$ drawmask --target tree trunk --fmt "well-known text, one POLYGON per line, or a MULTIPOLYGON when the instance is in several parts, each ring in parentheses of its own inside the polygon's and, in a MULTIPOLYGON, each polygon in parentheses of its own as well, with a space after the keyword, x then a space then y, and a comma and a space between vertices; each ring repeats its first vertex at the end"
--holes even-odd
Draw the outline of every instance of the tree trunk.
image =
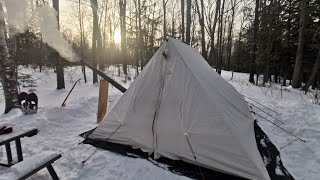
POLYGON ((218 12, 219 14, 221 0, 217 0, 216 5, 216 7, 214 19, 213 26, 211 30, 210 39, 211 37, 210 47, 209 62, 211 63, 208 63, 212 66, 214 65, 215 49, 214 45, 215 31, 218 18, 218 12))
POLYGON ((167 32, 166 21, 166 5, 168 1, 169 0, 165 1, 167 0, 163 0, 163 5, 162 3, 163 7, 164 16, 163 21, 163 39, 165 40, 167 36, 167 32))
POLYGON ((238 41, 238 47, 237 62, 237 68, 238 72, 241 72, 240 67, 240 55, 241 45, 241 41, 242 33, 243 25, 245 18, 244 13, 241 21, 239 34, 238 41))
MULTIPOLYGON (((136 44, 138 44, 135 48, 135 56, 136 72, 136 78, 139 74, 139 67, 140 51, 139 53, 140 49, 139 43, 140 35, 139 35, 140 33, 138 29, 139 28, 138 23, 138 16, 135 16, 135 22, 136 34, 135 32, 136 36, 136 42, 139 42, 136 44)), ((135 4, 136 10, 138 9, 136 2, 135 4)))
POLYGON ((289 64, 291 60, 291 54, 289 49, 291 49, 291 34, 290 36, 291 28, 291 24, 292 8, 292 0, 289 0, 288 14, 287 27, 287 50, 288 48, 287 55, 287 61, 283 60, 282 66, 283 72, 282 74, 284 75, 283 80, 282 86, 286 86, 286 80, 289 73, 289 69, 287 68, 292 68, 289 65, 289 64))
POLYGON ((232 34, 234 21, 235 9, 236 4, 236 0, 231 0, 232 7, 231 10, 232 10, 231 21, 229 24, 228 34, 227 49, 227 68, 228 72, 230 70, 231 62, 231 55, 232 51, 231 53, 232 47, 232 34))
POLYGON ((174 12, 175 8, 175 3, 172 9, 172 15, 171 19, 172 21, 171 28, 172 26, 171 31, 171 37, 175 37, 175 18, 174 14, 175 16, 174 12))
POLYGON ((143 54, 142 50, 143 52, 143 37, 142 32, 141 17, 141 4, 140 0, 138 0, 138 17, 139 33, 139 39, 138 41, 139 45, 138 43, 139 49, 139 57, 141 65, 141 70, 142 72, 144 65, 143 54))
POLYGON ((219 45, 218 50, 218 57, 217 61, 218 59, 217 67, 216 71, 217 71, 219 75, 221 75, 222 63, 222 44, 223 34, 225 34, 221 32, 223 32, 223 22, 224 12, 225 0, 222 1, 222 6, 219 14, 220 18, 219 16, 219 31, 218 36, 219 34, 218 42, 217 44, 219 45))
POLYGON ((187 16, 186 19, 186 44, 190 45, 191 38, 190 34, 191 36, 191 30, 190 32, 191 28, 191 0, 186 0, 187 4, 186 15, 187 16))
POLYGON ((301 7, 300 16, 300 22, 299 37, 298 46, 295 64, 293 76, 292 81, 292 86, 293 88, 297 88, 301 87, 301 74, 303 62, 303 51, 305 43, 305 35, 304 30, 305 32, 306 22, 307 12, 306 12, 308 0, 302 0, 301 3, 302 3, 301 7))
POLYGON ((184 20, 185 16, 184 9, 184 4, 185 6, 184 0, 181 0, 181 16, 182 20, 181 25, 181 32, 182 42, 185 42, 185 25, 184 22, 185 24, 184 20))
POLYGON ((264 66, 263 85, 269 80, 271 81, 271 78, 269 78, 271 75, 270 63, 272 56, 271 57, 272 52, 273 30, 274 25, 273 20, 274 20, 273 7, 275 3, 274 4, 273 0, 270 0, 270 4, 268 6, 268 12, 265 12, 265 15, 268 16, 266 20, 265 21, 266 25, 267 37, 267 46, 266 53, 265 57, 264 66))
MULTIPOLYGON (((83 60, 84 57, 84 39, 83 18, 81 14, 81 0, 79 0, 78 11, 79 18, 80 34, 80 55, 83 60)), ((86 72, 85 65, 82 65, 82 70, 84 78, 85 83, 87 83, 86 72)))
POLYGON ((121 36, 121 52, 123 65, 123 69, 125 77, 125 82, 127 79, 127 64, 126 47, 126 0, 121 0, 119 1, 120 11, 120 18, 121 36))
POLYGON ((2 4, 0 1, 0 15, 1 13, 0 20, 0 79, 2 86, 5 98, 5 109, 4 114, 8 113, 11 109, 17 107, 17 97, 18 93, 16 83, 17 75, 15 71, 15 62, 13 58, 9 58, 9 53, 6 41, 5 35, 5 31, 6 27, 5 28, 4 14, 2 4))
MULTIPOLYGON (((55 52, 56 64, 57 81, 57 89, 64 89, 65 87, 64 74, 62 62, 60 56, 58 52, 55 52)), ((53 6, 54 8, 57 12, 57 16, 58 30, 59 28, 59 0, 53 0, 53 6)))
POLYGON ((201 12, 198 4, 198 0, 195 0, 197 11, 197 15, 198 13, 200 27, 201 33, 201 43, 202 51, 201 49, 202 57, 203 55, 204 59, 207 59, 206 45, 205 38, 205 33, 204 16, 204 5, 203 0, 200 0, 201 6, 201 12))
MULTIPOLYGON (((258 31, 259 11, 259 0, 256 0, 255 9, 254 25, 253 34, 253 38, 252 55, 250 67, 250 72, 249 81, 250 83, 254 83, 255 82, 254 79, 255 64, 257 51, 257 35, 258 31)), ((258 77, 258 74, 257 75, 258 77)))
POLYGON ((307 83, 304 87, 303 90, 307 93, 308 90, 310 86, 314 84, 316 80, 317 74, 320 68, 320 49, 319 49, 316 61, 313 68, 312 73, 307 83))
MULTIPOLYGON (((98 9, 98 5, 97 0, 90 0, 93 13, 93 24, 92 41, 92 65, 95 67, 97 67, 99 54, 101 49, 102 44, 101 41, 101 37, 100 30, 98 22, 98 15, 97 13, 98 9)), ((98 83, 97 73, 93 71, 93 83, 98 83)))

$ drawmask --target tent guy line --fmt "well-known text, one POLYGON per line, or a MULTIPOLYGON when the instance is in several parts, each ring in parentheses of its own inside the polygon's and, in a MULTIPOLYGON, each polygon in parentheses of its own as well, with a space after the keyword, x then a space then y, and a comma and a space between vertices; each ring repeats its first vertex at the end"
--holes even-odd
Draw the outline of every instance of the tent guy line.
POLYGON ((273 122, 264 117, 257 113, 253 111, 251 111, 252 113, 258 116, 267 121, 271 123, 282 130, 291 135, 295 137, 301 141, 303 142, 307 142, 306 141, 297 136, 281 127, 273 122))
POLYGON ((205 180, 205 178, 202 171, 200 165, 199 167, 199 162, 198 162, 194 151, 188 138, 188 134, 186 133, 184 133, 184 137, 185 136, 189 146, 194 158, 197 163, 197 167, 198 167, 203 180, 205 180))
POLYGON ((273 112, 277 114, 281 114, 280 113, 276 111, 271 109, 264 105, 256 101, 251 98, 247 97, 249 96, 241 95, 244 97, 260 105, 273 112))
POLYGON ((247 101, 246 101, 249 106, 252 106, 257 109, 261 111, 267 115, 271 117, 282 124, 286 124, 280 120, 276 118, 270 114, 266 112, 260 108, 251 103, 247 101))

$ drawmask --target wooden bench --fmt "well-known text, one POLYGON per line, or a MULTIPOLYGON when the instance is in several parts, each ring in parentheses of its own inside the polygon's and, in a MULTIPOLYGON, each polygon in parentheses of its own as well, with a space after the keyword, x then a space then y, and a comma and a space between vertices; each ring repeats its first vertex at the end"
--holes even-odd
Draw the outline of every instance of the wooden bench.
POLYGON ((24 128, 17 126, 8 124, 4 124, 8 127, 12 127, 13 131, 12 132, 8 134, 4 134, 0 136, 0 146, 5 145, 6 152, 7 154, 7 158, 8 164, 0 163, 0 167, 1 166, 9 167, 13 165, 13 162, 11 148, 10 143, 14 141, 15 141, 17 154, 18 162, 19 162, 23 161, 23 157, 21 143, 21 138, 34 136, 35 135, 39 132, 38 131, 36 128, 24 128))
POLYGON ((56 173, 51 164, 62 156, 60 154, 49 152, 44 152, 39 154, 38 154, 31 157, 27 158, 21 162, 18 163, 8 168, 8 172, 4 174, 0 175, 0 180, 22 180, 27 178, 31 176, 42 169, 46 167, 48 170, 53 180, 57 180, 59 179, 56 173))

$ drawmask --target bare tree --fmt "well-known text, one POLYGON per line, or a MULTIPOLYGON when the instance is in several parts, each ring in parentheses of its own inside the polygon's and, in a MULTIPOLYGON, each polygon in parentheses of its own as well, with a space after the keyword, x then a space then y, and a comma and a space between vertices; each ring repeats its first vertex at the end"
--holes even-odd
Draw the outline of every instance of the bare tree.
MULTIPOLYGON (((101 41, 101 37, 100 30, 98 22, 98 15, 97 13, 98 9, 98 5, 97 0, 90 0, 93 13, 93 24, 92 41, 92 63, 94 67, 97 67, 99 54, 98 54, 101 50, 102 45, 101 41)), ((97 77, 97 73, 93 71, 93 83, 97 83, 98 81, 97 77)))
POLYGON ((163 5, 163 14, 164 12, 163 17, 164 17, 163 20, 163 38, 166 39, 167 35, 167 28, 166 21, 166 17, 167 11, 166 13, 166 8, 168 1, 169 0, 163 0, 162 7, 163 5))
POLYGON ((304 88, 305 92, 307 92, 310 86, 316 81, 316 77, 318 72, 320 68, 320 50, 319 48, 317 58, 313 68, 312 73, 308 81, 304 87, 303 90, 304 88))
MULTIPOLYGON (((121 52, 122 56, 123 70, 125 75, 127 75, 127 64, 126 47, 126 0, 119 0, 120 14, 120 19, 121 37, 121 52)), ((125 76, 125 82, 127 78, 125 76)))
POLYGON ((183 0, 181 0, 181 34, 182 42, 185 42, 185 25, 184 18, 185 20, 185 15, 184 10, 185 12, 184 8, 185 10, 184 6, 185 8, 185 1, 183 0))
POLYGON ((303 62, 303 51, 305 43, 305 31, 304 33, 306 26, 307 8, 308 0, 302 0, 301 2, 300 21, 299 37, 298 46, 295 64, 294 72, 292 80, 292 86, 293 88, 297 88, 301 87, 301 74, 303 62))
MULTIPOLYGON (((78 15, 79 19, 80 33, 80 54, 81 58, 84 58, 84 39, 85 41, 84 32, 83 18, 81 12, 81 0, 79 0, 78 3, 78 15)), ((85 66, 83 63, 82 67, 82 71, 84 76, 84 80, 86 84, 87 83, 86 72, 85 66)))
MULTIPOLYGON (((234 22, 235 12, 235 7, 237 3, 237 0, 231 0, 231 19, 229 23, 228 33, 227 48, 227 63, 226 68, 229 72, 230 69, 231 63, 231 58, 232 42, 232 35, 234 22)), ((242 27, 242 24, 241 25, 242 27)))
POLYGON ((187 4, 186 15, 186 44, 190 45, 191 37, 190 38, 191 32, 190 33, 191 27, 191 0, 186 0, 187 4))
POLYGON ((15 66, 15 62, 13 58, 9 58, 9 53, 6 41, 5 33, 6 31, 4 16, 3 5, 2 7, 2 2, 0 2, 0 53, 0 79, 4 93, 5 99, 5 109, 4 113, 8 113, 11 109, 16 107, 17 99, 17 95, 18 93, 16 84, 17 76, 15 66))
POLYGON ((207 58, 206 44, 205 39, 205 32, 204 15, 204 4, 203 0, 200 0, 201 11, 198 4, 198 0, 195 0, 196 7, 199 20, 199 22, 201 30, 201 42, 202 52, 201 50, 202 55, 206 60, 207 58))
POLYGON ((144 66, 143 53, 142 55, 143 42, 142 27, 141 21, 142 17, 140 16, 142 16, 141 11, 142 7, 141 6, 141 2, 142 1, 138 0, 138 28, 139 36, 138 40, 139 52, 139 57, 141 65, 141 70, 142 70, 144 66))
POLYGON ((259 21, 259 4, 260 0, 256 0, 255 7, 255 12, 253 28, 253 36, 252 43, 253 41, 252 50, 252 56, 250 65, 250 69, 249 82, 254 83, 254 77, 255 65, 257 50, 257 37, 259 21))
POLYGON ((214 62, 215 52, 214 42, 215 36, 215 31, 218 18, 218 16, 220 8, 221 0, 217 0, 216 3, 216 7, 215 11, 214 20, 212 26, 212 28, 210 30, 210 39, 211 37, 210 46, 209 63, 212 67, 214 63, 213 60, 214 62))
POLYGON ((243 11, 243 15, 240 23, 240 28, 238 36, 238 46, 237 61, 237 70, 240 71, 240 56, 241 42, 243 27, 244 22, 246 17, 246 8, 243 8, 242 11, 243 11))
MULTIPOLYGON (((61 58, 58 52, 55 52, 56 60, 56 66, 57 82, 57 89, 64 89, 65 87, 64 74, 63 67, 62 63, 61 58)), ((58 27, 59 29, 59 0, 53 0, 52 3, 53 1, 53 6, 54 8, 57 12, 57 17, 58 27)))
POLYGON ((223 29, 223 22, 224 14, 225 4, 225 0, 223 0, 222 3, 221 10, 219 12, 219 22, 218 33, 218 37, 217 41, 218 49, 217 66, 216 70, 221 76, 222 65, 222 61, 223 55, 222 57, 223 51, 223 34, 224 36, 223 29))

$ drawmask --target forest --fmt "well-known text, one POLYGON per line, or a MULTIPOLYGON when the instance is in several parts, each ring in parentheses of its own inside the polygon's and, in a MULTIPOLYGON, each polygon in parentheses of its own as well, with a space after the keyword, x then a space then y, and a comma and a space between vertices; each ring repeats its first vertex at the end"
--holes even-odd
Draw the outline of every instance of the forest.
POLYGON ((307 92, 309 87, 319 88, 320 76, 319 72, 320 64, 320 0, 218 0, 214 1, 206 0, 116 0, 31 0, 23 5, 14 6, 14 15, 7 10, 15 1, 4 0, 9 5, 5 8, 1 7, 1 48, 2 57, 0 62, 1 80, 8 107, 14 107, 13 103, 8 105, 16 93, 18 78, 19 65, 30 66, 41 73, 42 67, 53 67, 57 75, 57 89, 65 89, 63 67, 81 65, 84 79, 93 78, 93 84, 98 82, 97 74, 93 72, 93 77, 86 77, 86 68, 80 63, 79 59, 90 63, 101 70, 116 64, 127 74, 128 66, 135 66, 137 76, 168 35, 175 38, 197 49, 212 68, 221 74, 221 70, 248 73, 248 81, 258 86, 265 86, 267 82, 280 83, 284 85, 290 85, 294 88, 301 88, 307 92), (44 7, 54 8, 58 23, 50 17, 46 18, 47 10, 40 19, 40 26, 35 26, 34 16, 41 16, 40 9, 44 7), (15 26, 6 22, 9 18, 18 16, 26 21, 17 21, 15 26), (60 33, 67 42, 66 47, 55 42, 60 33), (51 31, 41 26, 41 20, 52 29, 59 28, 59 33, 51 31), (63 54, 68 50, 72 51, 71 56, 63 54), (24 24, 23 28, 19 27, 24 24))

